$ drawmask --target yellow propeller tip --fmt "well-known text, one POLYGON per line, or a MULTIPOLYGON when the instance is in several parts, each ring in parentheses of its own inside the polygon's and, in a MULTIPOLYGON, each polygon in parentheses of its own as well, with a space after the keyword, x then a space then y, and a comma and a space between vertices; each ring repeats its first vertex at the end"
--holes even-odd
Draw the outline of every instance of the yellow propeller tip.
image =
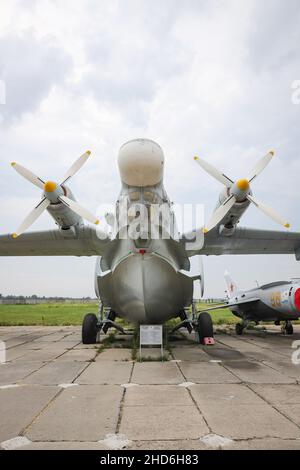
POLYGON ((199 158, 198 156, 194 156, 194 160, 196 161, 200 159, 199 158))
POLYGON ((288 223, 287 223, 283 226, 286 228, 290 228, 290 224, 288 223))
POLYGON ((91 155, 91 151, 89 150, 85 152, 89 155, 91 155))
POLYGON ((13 233, 12 236, 12 238, 16 239, 18 236, 16 233, 13 233))
POLYGON ((99 225, 100 224, 100 220, 99 219, 95 221, 95 225, 99 225))
POLYGON ((275 155, 275 151, 273 150, 272 149, 269 153, 273 156, 275 155))
POLYGON ((203 232, 204 234, 208 233, 209 230, 207 228, 203 228, 203 232))
POLYGON ((11 166, 15 166, 16 164, 16 162, 11 162, 11 166))

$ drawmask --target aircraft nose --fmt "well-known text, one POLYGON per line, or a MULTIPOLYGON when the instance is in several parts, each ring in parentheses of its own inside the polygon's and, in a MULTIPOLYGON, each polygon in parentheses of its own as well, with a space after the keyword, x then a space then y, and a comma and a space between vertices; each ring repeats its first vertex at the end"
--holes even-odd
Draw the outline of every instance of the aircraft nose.
POLYGON ((177 273, 170 264, 156 255, 144 253, 130 255, 124 260, 122 260, 114 270, 114 299, 118 298, 118 304, 114 310, 121 311, 125 316, 130 313, 130 318, 137 323, 161 323, 170 318, 182 300, 182 289, 178 279, 177 273))

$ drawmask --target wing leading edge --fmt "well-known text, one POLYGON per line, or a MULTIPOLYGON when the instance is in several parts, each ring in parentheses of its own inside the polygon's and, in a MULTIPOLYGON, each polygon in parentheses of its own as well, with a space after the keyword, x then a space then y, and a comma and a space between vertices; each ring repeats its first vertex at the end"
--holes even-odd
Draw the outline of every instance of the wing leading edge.
POLYGON ((229 309, 233 307, 237 307, 241 305, 245 306, 252 305, 255 303, 259 302, 261 300, 258 298, 254 298, 250 299, 237 301, 236 303, 231 303, 219 305, 201 310, 198 310, 198 313, 202 312, 200 311, 205 311, 205 312, 218 310, 223 309, 229 309))
POLYGON ((211 231, 204 235, 204 244, 202 248, 193 250, 189 250, 189 257, 196 254, 209 255, 262 254, 294 254, 297 260, 300 261, 300 233, 296 232, 278 231, 263 230, 239 227, 235 229, 234 233, 229 235, 225 233, 220 233, 218 228, 211 231))
POLYGON ((102 255, 110 242, 108 238, 103 239, 99 237, 99 233, 97 229, 91 226, 82 225, 75 230, 50 230, 24 233, 16 239, 12 238, 11 234, 0 235, 0 256, 85 256, 102 255))

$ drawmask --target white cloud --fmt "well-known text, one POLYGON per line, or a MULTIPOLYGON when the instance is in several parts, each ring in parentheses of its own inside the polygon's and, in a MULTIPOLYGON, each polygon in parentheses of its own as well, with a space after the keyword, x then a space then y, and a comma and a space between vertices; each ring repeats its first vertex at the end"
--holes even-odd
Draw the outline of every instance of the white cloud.
MULTIPOLYGON (((43 177, 58 179, 76 157, 89 148, 94 156, 72 181, 71 187, 80 203, 93 210, 103 203, 110 203, 116 199, 120 186, 116 163, 118 147, 128 139, 143 136, 159 141, 166 155, 165 184, 171 199, 177 202, 206 203, 206 218, 216 203, 221 187, 194 164, 192 157, 196 154, 203 156, 232 177, 245 176, 258 158, 271 148, 277 149, 277 156, 253 187, 257 197, 286 215, 296 231, 300 225, 297 190, 300 167, 298 152, 300 107, 291 103, 291 83, 300 77, 299 42, 299 2, 292 0, 287 4, 283 0, 205 1, 192 0, 185 2, 174 0, 80 1, 12 1, 1 4, 0 28, 0 79, 7 79, 7 105, 0 105, 0 112, 5 118, 0 127, 2 175, 0 188, 2 231, 12 231, 40 196, 36 188, 23 181, 7 164, 12 160, 19 161, 43 177)), ((31 293, 33 283, 38 293, 55 295, 61 285, 67 294, 93 294, 91 261, 53 258, 49 263, 47 278, 37 275, 45 260, 2 260, 0 265, 1 291, 31 293), (16 284, 14 272, 28 273, 28 280, 16 284)), ((262 281, 298 275, 298 264, 290 257, 269 257, 265 264, 262 257, 211 257, 205 260, 207 295, 220 295, 224 290, 222 277, 225 266, 247 287, 260 275, 262 281), (241 269, 247 258, 247 272, 241 269)), ((264 228, 277 228, 274 224, 252 207, 242 220, 242 224, 264 228)), ((46 215, 35 224, 34 229, 53 227, 53 221, 46 215)))

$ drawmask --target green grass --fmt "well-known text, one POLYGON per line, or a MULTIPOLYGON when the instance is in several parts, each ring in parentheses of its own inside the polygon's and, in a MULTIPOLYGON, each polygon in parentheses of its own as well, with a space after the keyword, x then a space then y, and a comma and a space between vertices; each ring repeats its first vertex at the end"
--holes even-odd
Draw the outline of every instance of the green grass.
MULTIPOLYGON (((212 318, 214 325, 232 324, 236 324, 240 321, 239 318, 232 314, 230 310, 226 308, 227 309, 222 309, 216 310, 209 312, 212 318)), ((205 308, 209 308, 213 307, 213 304, 209 304, 201 303, 197 305, 197 309, 205 311, 205 308)))
MULTIPOLYGON (((31 325, 47 325, 51 326, 64 325, 81 325, 84 315, 90 312, 97 313, 98 308, 98 304, 78 304, 53 303, 49 304, 25 305, 0 305, 0 326, 5 326, 14 325, 18 326, 31 325)), ((210 312, 215 325, 226 324, 234 324, 239 320, 227 309, 210 312)), ((198 305, 199 309, 203 310, 212 306, 212 304, 206 304, 202 303, 198 305)), ((175 319, 170 321, 170 325, 176 324, 179 320, 175 319)))
POLYGON ((59 303, 55 304, 20 305, 0 305, 0 326, 4 326, 15 325, 19 326, 30 325, 47 325, 51 326, 62 325, 81 325, 83 317, 87 313, 97 313, 98 308, 97 304, 72 304, 59 303))
MULTIPOLYGON (((74 304, 57 303, 53 304, 21 305, 0 305, 0 326, 4 326, 15 325, 19 326, 28 325, 47 325, 51 326, 64 325, 81 325, 84 315, 90 312, 97 313, 98 308, 98 304, 74 304)), ((240 320, 232 314, 229 309, 223 309, 210 312, 214 325, 234 324, 240 320)), ((213 304, 200 303, 196 306, 198 310, 204 310, 213 306, 213 304)), ((173 319, 168 322, 169 327, 175 326, 178 323, 179 319, 173 319)), ((125 323, 118 319, 119 324, 125 323)))

